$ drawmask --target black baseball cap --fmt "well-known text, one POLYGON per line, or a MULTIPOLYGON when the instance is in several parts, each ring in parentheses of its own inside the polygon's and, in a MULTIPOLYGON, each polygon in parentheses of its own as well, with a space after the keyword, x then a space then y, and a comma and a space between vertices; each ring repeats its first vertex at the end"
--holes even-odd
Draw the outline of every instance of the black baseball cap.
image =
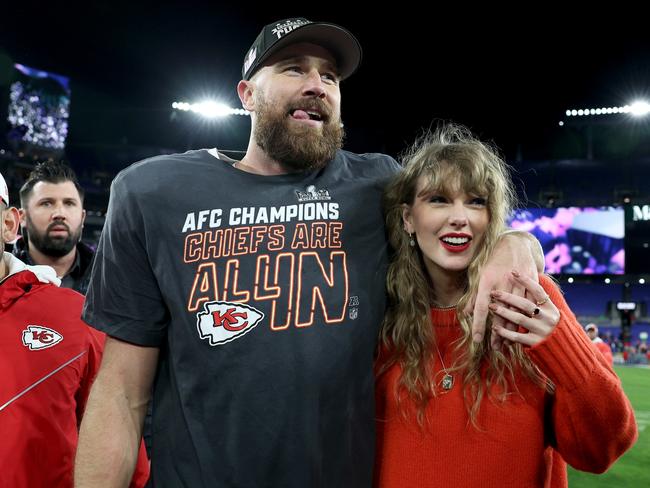
POLYGON ((313 22, 303 18, 290 18, 269 24, 264 27, 246 54, 242 70, 242 78, 248 81, 271 55, 288 45, 303 42, 319 45, 331 52, 336 61, 340 73, 341 81, 355 72, 361 62, 362 50, 359 42, 349 31, 335 24, 322 22, 313 22))

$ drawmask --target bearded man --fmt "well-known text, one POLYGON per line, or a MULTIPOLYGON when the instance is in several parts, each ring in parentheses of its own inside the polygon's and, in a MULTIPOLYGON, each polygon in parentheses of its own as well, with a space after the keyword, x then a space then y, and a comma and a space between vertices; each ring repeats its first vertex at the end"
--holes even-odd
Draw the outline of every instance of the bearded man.
POLYGON ((88 285, 95 251, 81 240, 86 213, 83 208, 84 192, 72 168, 63 163, 48 161, 38 164, 30 174, 19 193, 21 202, 20 215, 22 238, 15 242, 12 253, 22 261, 30 265, 47 265, 52 267, 61 281, 61 286, 73 289, 85 296, 88 285))

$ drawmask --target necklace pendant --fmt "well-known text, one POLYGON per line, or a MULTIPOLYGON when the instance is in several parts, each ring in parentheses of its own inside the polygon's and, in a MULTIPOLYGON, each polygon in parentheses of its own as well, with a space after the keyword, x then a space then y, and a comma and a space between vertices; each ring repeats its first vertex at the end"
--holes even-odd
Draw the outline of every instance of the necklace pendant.
POLYGON ((445 374, 443 378, 442 377, 441 385, 442 389, 448 391, 452 389, 454 381, 453 376, 450 374, 445 374))

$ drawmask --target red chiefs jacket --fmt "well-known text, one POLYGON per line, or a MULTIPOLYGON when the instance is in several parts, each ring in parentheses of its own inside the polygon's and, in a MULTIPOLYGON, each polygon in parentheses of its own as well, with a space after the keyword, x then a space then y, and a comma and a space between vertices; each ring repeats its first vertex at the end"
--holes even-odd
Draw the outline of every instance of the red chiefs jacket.
MULTIPOLYGON (((105 335, 87 326, 80 318, 83 296, 72 290, 41 282, 32 271, 24 269, 0 281, 0 487, 22 488, 49 487, 72 487, 73 468, 79 425, 91 384, 98 370, 105 335)), ((132 487, 144 486, 148 476, 148 462, 141 456, 132 487)))

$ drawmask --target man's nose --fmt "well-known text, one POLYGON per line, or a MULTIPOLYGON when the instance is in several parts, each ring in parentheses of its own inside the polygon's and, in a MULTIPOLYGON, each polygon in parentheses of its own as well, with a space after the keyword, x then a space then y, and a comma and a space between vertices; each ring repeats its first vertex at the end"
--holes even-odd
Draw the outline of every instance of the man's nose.
POLYGON ((303 89, 303 95, 308 96, 319 98, 324 98, 326 94, 325 86, 322 79, 321 74, 318 70, 314 68, 307 72, 305 78, 305 83, 303 89))

